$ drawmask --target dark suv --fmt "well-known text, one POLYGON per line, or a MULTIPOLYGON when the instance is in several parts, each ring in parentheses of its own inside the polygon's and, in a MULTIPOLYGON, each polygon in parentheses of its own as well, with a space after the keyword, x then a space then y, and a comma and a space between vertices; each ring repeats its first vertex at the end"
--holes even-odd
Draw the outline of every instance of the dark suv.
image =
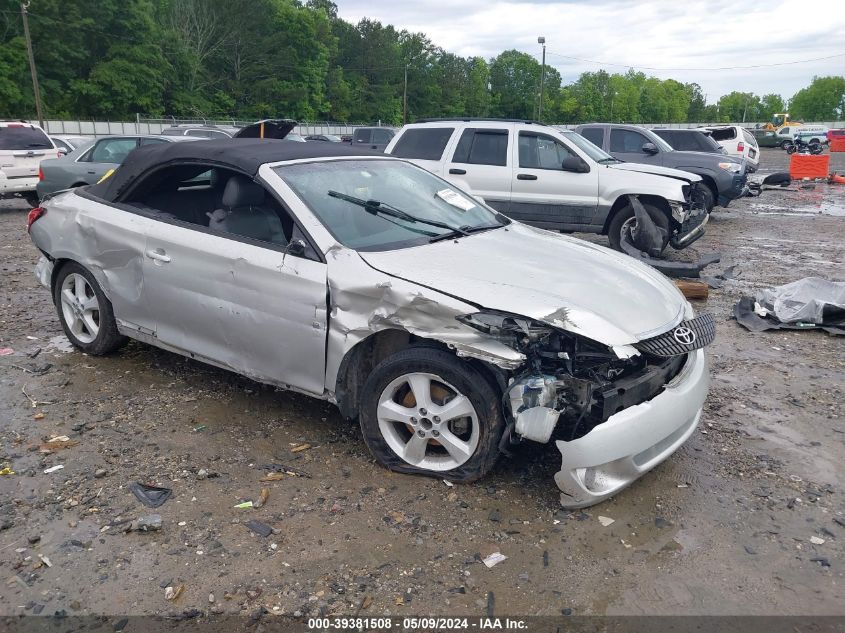
POLYGON ((707 186, 708 198, 705 203, 709 211, 715 205, 727 207, 731 201, 744 195, 747 181, 747 166, 745 162, 729 156, 712 153, 674 150, 669 144, 652 131, 638 126, 622 124, 597 123, 581 125, 575 128, 577 132, 619 160, 674 168, 700 175, 707 186))
POLYGON ((359 127, 354 130, 351 144, 356 147, 375 150, 383 152, 395 135, 395 130, 391 128, 381 127, 359 127))
POLYGON ((713 139, 709 132, 693 129, 681 129, 655 128, 651 130, 668 143, 674 150, 714 153, 727 155, 727 153, 721 145, 713 139))

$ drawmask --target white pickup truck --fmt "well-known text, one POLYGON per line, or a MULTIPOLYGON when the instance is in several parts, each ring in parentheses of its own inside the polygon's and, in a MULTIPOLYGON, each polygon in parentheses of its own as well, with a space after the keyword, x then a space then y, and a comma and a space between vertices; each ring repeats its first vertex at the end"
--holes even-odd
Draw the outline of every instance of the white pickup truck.
POLYGON ((385 149, 386 153, 409 160, 453 183, 509 217, 527 224, 550 230, 590 232, 607 235, 611 246, 619 251, 622 236, 635 221, 629 196, 636 196, 666 237, 662 247, 685 248, 703 234, 708 215, 698 187, 702 177, 691 173, 659 166, 618 161, 577 133, 529 121, 486 119, 456 119, 452 120, 429 120, 404 126, 385 149))

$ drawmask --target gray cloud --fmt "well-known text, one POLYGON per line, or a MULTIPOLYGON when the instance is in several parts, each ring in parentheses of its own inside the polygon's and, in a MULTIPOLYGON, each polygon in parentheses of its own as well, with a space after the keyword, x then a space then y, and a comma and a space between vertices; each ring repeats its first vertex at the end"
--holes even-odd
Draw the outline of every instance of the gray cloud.
MULTIPOLYGON (((773 0, 767 3, 748 0, 654 0, 647 3, 627 0, 542 1, 536 0, 419 0, 408 2, 374 0, 338 0, 340 17, 355 22, 366 16, 408 31, 423 31, 435 44, 462 56, 479 55, 488 58, 513 47, 539 57, 538 34, 547 37, 547 63, 557 68, 566 82, 574 81, 581 72, 602 69, 599 64, 568 60, 549 53, 554 53, 624 65, 603 67, 610 72, 624 72, 627 67, 715 68, 795 61, 845 52, 845 14, 826 0, 773 0)), ((811 81, 814 75, 845 74, 845 56, 834 59, 796 65, 734 70, 642 70, 657 77, 699 82, 711 101, 732 90, 780 94, 788 98, 811 81)))

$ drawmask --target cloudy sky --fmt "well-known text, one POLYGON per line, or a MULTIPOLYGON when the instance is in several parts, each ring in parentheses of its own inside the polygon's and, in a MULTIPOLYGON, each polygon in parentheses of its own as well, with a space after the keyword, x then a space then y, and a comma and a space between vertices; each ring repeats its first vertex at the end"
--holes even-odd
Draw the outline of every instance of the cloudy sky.
POLYGON ((566 2, 510 0, 336 0, 341 17, 356 24, 363 16, 412 31, 425 32, 436 45, 462 56, 479 55, 489 59, 504 50, 514 48, 540 57, 539 34, 547 38, 547 63, 559 69, 565 85, 576 79, 581 72, 601 69, 624 73, 629 66, 658 77, 698 82, 711 103, 732 90, 749 91, 762 95, 773 91, 787 98, 809 83, 814 75, 845 74, 845 2, 841 0, 652 0, 571 0, 566 2), (710 69, 801 61, 840 54, 835 58, 797 64, 728 70, 710 69), (580 61, 570 57, 603 62, 580 61))

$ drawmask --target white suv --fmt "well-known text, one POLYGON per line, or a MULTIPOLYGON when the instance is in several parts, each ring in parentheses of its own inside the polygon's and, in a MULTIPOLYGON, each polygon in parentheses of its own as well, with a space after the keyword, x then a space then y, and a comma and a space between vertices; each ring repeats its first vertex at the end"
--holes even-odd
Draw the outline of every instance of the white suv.
POLYGON ((53 142, 39 126, 21 121, 0 121, 0 198, 23 197, 32 207, 37 206, 38 200, 35 189, 38 182, 38 171, 41 160, 47 158, 55 158, 61 155, 53 142))
POLYGON ((707 215, 697 191, 701 176, 660 166, 621 162, 576 133, 529 121, 485 119, 456 120, 431 120, 405 125, 392 140, 384 152, 411 161, 448 180, 509 217, 540 228, 567 232, 578 231, 606 234, 612 247, 621 251, 621 237, 634 221, 634 211, 629 196, 636 196, 665 236, 663 246, 670 244, 675 248, 683 248, 702 235, 707 215))
POLYGON ((748 171, 756 171, 759 165, 760 155, 757 141, 753 134, 741 126, 731 125, 723 126, 702 126, 702 129, 709 131, 712 138, 726 150, 727 154, 747 161, 748 171))

